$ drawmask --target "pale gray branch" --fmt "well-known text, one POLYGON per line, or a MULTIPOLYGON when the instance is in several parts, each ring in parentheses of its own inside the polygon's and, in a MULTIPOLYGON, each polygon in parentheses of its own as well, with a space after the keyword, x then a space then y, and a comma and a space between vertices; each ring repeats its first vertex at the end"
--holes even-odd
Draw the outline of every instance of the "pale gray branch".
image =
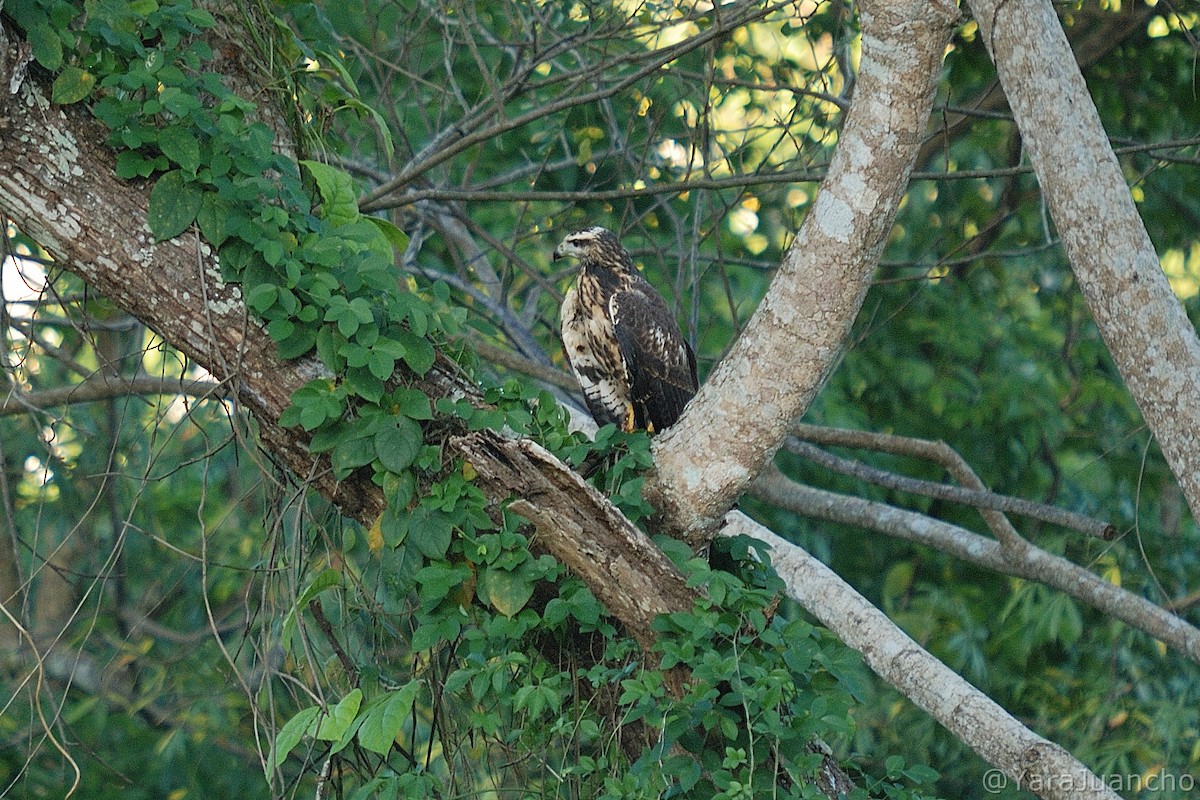
POLYGON ((1200 665, 1200 630, 1174 614, 1097 576, 1079 565, 1031 545, 1016 551, 1008 550, 999 542, 919 513, 860 498, 843 495, 799 484, 773 470, 763 474, 751 487, 751 492, 764 501, 805 516, 872 530, 934 548, 968 562, 997 572, 1043 583, 1155 637, 1200 665))
POLYGON ((14 390, 0 400, 0 417, 35 411, 42 411, 60 406, 90 402, 131 395, 191 396, 201 398, 224 397, 229 390, 224 384, 207 380, 191 380, 145 376, 126 378, 97 373, 78 384, 26 393, 18 393, 14 390))
POLYGON ((1067 255, 1098 327, 1125 382, 1176 477, 1194 515, 1200 518, 1200 403, 1200 340, 1165 276, 1063 30, 1049 0, 1014 3, 997 0, 970 0, 969 4, 995 65, 1067 255))
MULTIPOLYGON (((981 509, 1021 515, 1082 532, 1107 541, 1115 538, 1116 528, 1110 523, 1044 504, 999 494, 980 488, 964 488, 908 477, 829 453, 809 442, 791 438, 785 442, 785 448, 794 454, 813 461, 830 470, 890 489, 961 503, 981 509)), ((987 521, 1001 542, 1016 534, 997 525, 993 518, 987 521)), ((803 426, 797 433, 803 437, 815 436, 823 438, 822 433, 831 429, 803 426)), ((839 443, 836 437, 831 437, 834 443, 839 443)), ((959 475, 954 477, 965 483, 959 475)), ((916 455, 915 449, 908 454, 916 455)), ((861 444, 848 446, 870 446, 861 444)), ((932 445, 941 443, 922 443, 932 445)), ((874 436, 869 434, 864 439, 874 436)))
POLYGON ((721 536, 747 535, 770 546, 771 564, 787 585, 787 593, 816 617, 850 647, 861 653, 868 666, 986 760, 1024 787, 1049 800, 1118 800, 1118 796, 1099 778, 1062 747, 1034 733, 987 696, 932 656, 830 569, 809 554, 736 511, 727 514, 721 536))
POLYGON ((935 84, 957 10, 953 3, 911 0, 903 3, 861 3, 862 61, 853 103, 819 194, 748 326, 688 407, 680 421, 654 441, 657 478, 647 483, 647 495, 688 543, 702 547, 723 515, 752 478, 770 462, 794 421, 803 413, 841 357, 902 198, 932 107, 935 84), (696 466, 696 454, 703 454, 703 468, 696 466))

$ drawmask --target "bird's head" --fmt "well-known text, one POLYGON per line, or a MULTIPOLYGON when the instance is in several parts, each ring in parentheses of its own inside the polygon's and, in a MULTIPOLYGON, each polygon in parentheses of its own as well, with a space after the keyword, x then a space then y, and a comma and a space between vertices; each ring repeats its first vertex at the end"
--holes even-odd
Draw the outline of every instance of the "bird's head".
POLYGON ((572 233, 565 237, 555 250, 553 256, 555 260, 568 257, 578 258, 585 266, 601 266, 617 271, 623 269, 632 271, 632 261, 614 233, 604 227, 590 227, 572 233))

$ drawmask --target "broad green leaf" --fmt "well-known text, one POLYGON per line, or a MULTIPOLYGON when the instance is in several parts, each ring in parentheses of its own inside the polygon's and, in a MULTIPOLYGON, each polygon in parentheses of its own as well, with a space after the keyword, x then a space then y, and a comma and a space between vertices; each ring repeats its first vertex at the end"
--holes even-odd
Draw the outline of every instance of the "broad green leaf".
POLYGON ((266 775, 270 778, 278 765, 282 763, 303 737, 316 720, 321 710, 317 705, 301 710, 280 729, 270 755, 265 765, 266 775))
POLYGON ((422 376, 432 367, 436 357, 436 353, 432 345, 424 338, 406 330, 397 331, 397 337, 405 347, 404 361, 418 376, 422 376))
POLYGON ((376 454, 385 468, 394 473, 403 473, 412 465, 423 443, 422 431, 417 423, 406 417, 397 417, 394 426, 386 428, 375 435, 374 442, 376 454))
POLYGON ((489 602, 504 615, 511 618, 523 608, 532 596, 534 589, 534 582, 526 578, 521 572, 494 568, 489 568, 482 573, 480 584, 484 591, 489 602))
POLYGON ((299 163, 310 173, 317 184, 321 199, 321 216, 336 226, 350 223, 359 218, 357 199, 352 178, 343 170, 317 161, 303 160, 299 163))
POLYGON ((278 295, 278 287, 272 284, 260 284, 248 290, 245 294, 245 303, 251 309, 260 313, 264 312, 271 308, 275 303, 278 295))
POLYGON ((94 87, 96 79, 92 74, 74 66, 67 66, 55 79, 52 86, 52 103, 60 105, 69 105, 80 101, 88 97, 94 87))
POLYGON ((420 505, 413 513, 409 523, 408 542, 416 546, 421 553, 431 560, 444 558, 451 542, 454 525, 450 518, 443 512, 429 509, 424 505, 420 505))
POLYGON ((358 712, 362 699, 362 693, 360 689, 355 688, 348 694, 322 719, 314 738, 325 741, 335 741, 341 739, 349 728, 358 712))
POLYGON ((233 205, 222 198, 215 192, 205 192, 196 220, 203 236, 213 247, 220 247, 228 238, 233 228, 232 224, 234 211, 233 205))
POLYGON ((50 71, 56 71, 62 66, 63 56, 62 41, 57 31, 46 22, 40 22, 31 26, 27 33, 27 37, 32 49, 32 55, 41 66, 50 71))
POLYGON ((357 734, 358 742, 363 748, 385 756, 390 750, 397 736, 409 719, 415 702, 422 685, 420 681, 413 680, 400 689, 391 693, 383 700, 365 712, 364 717, 357 734))
POLYGON ((183 232, 195 220, 203 202, 203 193, 196 183, 187 182, 181 170, 173 170, 160 177, 151 191, 147 220, 150 230, 158 241, 169 239, 183 232))
POLYGON ((290 647, 291 635, 294 629, 296 614, 303 611, 317 595, 329 588, 342 585, 343 579, 343 574, 337 570, 328 567, 318 575, 303 591, 297 599, 296 603, 289 611, 285 618, 281 627, 281 640, 285 648, 290 647))
POLYGON ((403 252, 407 249, 409 242, 409 236, 391 222, 387 220, 372 216, 367 216, 366 219, 377 227, 387 240, 391 246, 398 252, 403 252))
POLYGON ((344 479, 355 469, 371 463, 377 457, 372 437, 357 437, 340 442, 332 451, 331 458, 335 476, 339 479, 344 479))
POLYGON ((366 368, 359 367, 346 370, 345 383, 356 395, 373 404, 378 403, 383 396, 385 389, 385 383, 370 370, 366 368))
POLYGON ((196 136, 188 129, 179 125, 173 125, 160 131, 158 141, 159 146, 164 155, 184 170, 193 174, 199 169, 201 162, 200 147, 196 136))
POLYGON ((398 412, 411 419, 418 420, 429 420, 433 418, 429 397, 418 390, 405 387, 401 387, 393 392, 392 396, 397 406, 398 412))

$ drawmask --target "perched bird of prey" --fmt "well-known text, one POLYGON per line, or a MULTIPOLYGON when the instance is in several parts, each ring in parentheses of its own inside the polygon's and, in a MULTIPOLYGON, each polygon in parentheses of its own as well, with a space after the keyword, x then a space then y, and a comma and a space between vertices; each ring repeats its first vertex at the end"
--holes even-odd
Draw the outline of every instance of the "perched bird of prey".
POLYGON ((583 390, 589 410, 599 425, 614 423, 626 432, 640 429, 659 432, 674 423, 698 388, 694 353, 681 334, 674 317, 660 294, 636 271, 631 258, 614 233, 602 227, 592 227, 569 234, 554 251, 555 260, 565 257, 579 258, 581 269, 575 286, 568 291, 561 309, 561 333, 568 360, 583 390))

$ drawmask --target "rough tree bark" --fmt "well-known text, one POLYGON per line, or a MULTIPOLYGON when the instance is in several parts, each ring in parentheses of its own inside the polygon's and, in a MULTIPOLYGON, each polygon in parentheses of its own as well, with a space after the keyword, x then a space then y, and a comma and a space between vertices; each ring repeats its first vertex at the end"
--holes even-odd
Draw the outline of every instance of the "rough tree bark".
POLYGON ((864 2, 858 5, 863 30, 862 59, 854 100, 820 192, 764 298, 732 350, 708 379, 677 425, 655 440, 656 480, 647 482, 647 493, 676 533, 698 548, 710 538, 715 525, 749 483, 771 461, 793 422, 802 414, 839 361, 902 198, 929 119, 938 74, 957 9, 953 2, 913 0, 902 3, 864 2))
POLYGON ((1064 32, 1049 0, 1016 4, 989 0, 971 0, 970 6, 994 62, 1068 258, 1102 336, 1126 384, 1175 475, 1195 517, 1200 518, 1200 403, 1200 339, 1166 279, 1064 32))

